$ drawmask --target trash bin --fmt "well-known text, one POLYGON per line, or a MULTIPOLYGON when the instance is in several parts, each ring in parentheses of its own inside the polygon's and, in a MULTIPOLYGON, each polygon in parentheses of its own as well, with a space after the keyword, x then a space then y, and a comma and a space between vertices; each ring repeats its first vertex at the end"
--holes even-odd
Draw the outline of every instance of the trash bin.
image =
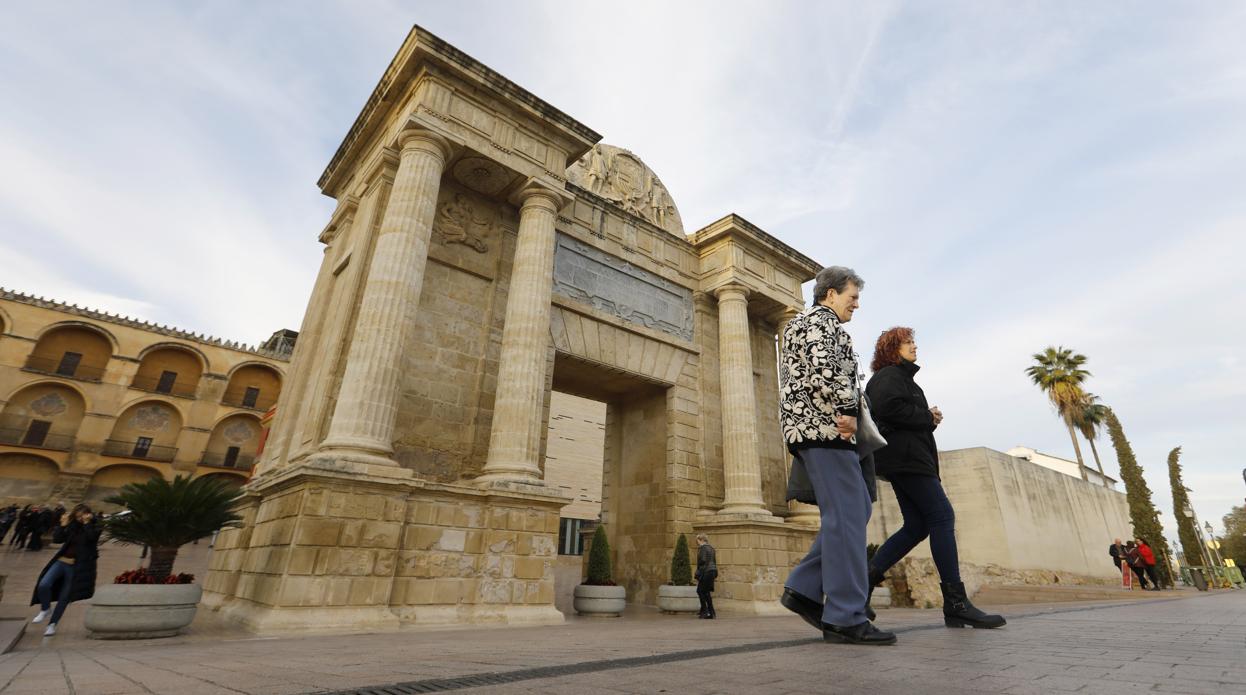
POLYGON ((1208 586, 1207 581, 1202 568, 1190 568, 1191 578, 1198 591, 1208 591, 1208 586))

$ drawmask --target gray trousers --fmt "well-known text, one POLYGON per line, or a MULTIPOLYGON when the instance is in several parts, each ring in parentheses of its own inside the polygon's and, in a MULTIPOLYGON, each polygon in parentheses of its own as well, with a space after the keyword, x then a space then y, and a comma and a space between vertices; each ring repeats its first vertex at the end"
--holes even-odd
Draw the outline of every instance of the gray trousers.
POLYGON ((797 455, 804 463, 814 490, 821 517, 821 526, 808 554, 791 572, 786 581, 786 587, 819 603, 825 595, 823 623, 844 627, 866 622, 865 607, 868 594, 868 577, 866 553, 866 527, 872 513, 872 503, 865 483, 857 454, 851 451, 828 448, 809 448, 798 451, 797 455))

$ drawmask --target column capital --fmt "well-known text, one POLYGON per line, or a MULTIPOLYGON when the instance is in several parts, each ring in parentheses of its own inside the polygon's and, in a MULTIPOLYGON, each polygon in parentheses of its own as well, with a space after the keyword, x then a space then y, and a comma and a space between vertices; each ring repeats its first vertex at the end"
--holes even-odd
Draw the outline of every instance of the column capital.
POLYGON ((720 302, 735 300, 746 301, 751 292, 749 288, 745 287, 744 285, 732 283, 717 288, 712 291, 720 302))
POLYGON ((800 309, 793 307, 784 307, 771 313, 767 317, 767 319, 777 324, 782 324, 790 321, 801 313, 800 309))
POLYGON ((414 126, 409 126, 398 134, 394 144, 402 153, 414 149, 438 156, 444 164, 448 162, 453 152, 453 147, 450 141, 444 137, 428 129, 414 126))
POLYGON ((509 196, 511 202, 523 208, 534 206, 544 208, 555 214, 573 201, 573 197, 564 190, 561 190, 542 180, 530 177, 509 196))

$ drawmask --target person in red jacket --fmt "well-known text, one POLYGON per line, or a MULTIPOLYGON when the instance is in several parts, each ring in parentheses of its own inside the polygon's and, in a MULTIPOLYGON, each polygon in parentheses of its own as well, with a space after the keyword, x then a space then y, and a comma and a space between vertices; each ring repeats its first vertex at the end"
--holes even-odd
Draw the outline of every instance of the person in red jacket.
POLYGON ((1143 563, 1143 567, 1152 586, 1152 590, 1159 591, 1161 588, 1156 568, 1156 559, 1154 553, 1148 544, 1141 538, 1136 539, 1138 553, 1143 563))

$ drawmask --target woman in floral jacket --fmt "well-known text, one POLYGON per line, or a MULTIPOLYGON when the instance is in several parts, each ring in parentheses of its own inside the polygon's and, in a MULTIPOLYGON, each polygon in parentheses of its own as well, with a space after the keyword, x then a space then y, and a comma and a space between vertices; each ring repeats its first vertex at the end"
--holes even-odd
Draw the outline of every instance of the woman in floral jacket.
POLYGON ((790 572, 780 603, 822 632, 824 641, 857 644, 894 644, 896 635, 876 629, 867 616, 868 585, 865 546, 872 501, 857 452, 855 433, 859 406, 858 367, 852 341, 842 326, 850 321, 858 306, 863 280, 851 269, 835 266, 821 270, 815 279, 814 306, 790 321, 784 333, 780 367, 782 428, 789 450, 805 466, 819 509, 822 524, 807 556, 790 572))

